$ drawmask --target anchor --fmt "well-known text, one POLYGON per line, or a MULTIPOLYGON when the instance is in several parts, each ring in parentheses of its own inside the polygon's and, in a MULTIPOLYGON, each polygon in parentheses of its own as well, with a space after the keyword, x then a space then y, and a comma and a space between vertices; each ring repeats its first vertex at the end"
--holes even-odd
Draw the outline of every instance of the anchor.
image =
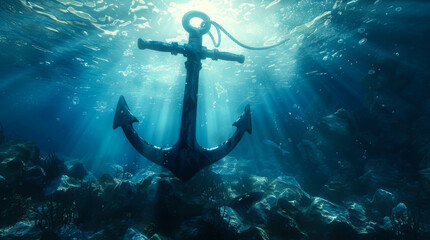
POLYGON ((203 35, 208 33, 212 24, 204 24, 210 22, 210 18, 205 13, 198 11, 190 11, 183 16, 182 23, 183 27, 189 34, 189 40, 187 44, 180 45, 176 42, 168 43, 138 39, 138 49, 149 49, 164 52, 169 52, 173 55, 182 54, 187 58, 185 65, 187 71, 179 140, 172 147, 164 148, 152 145, 140 137, 133 127, 133 123, 138 122, 137 118, 131 113, 127 104, 123 96, 120 96, 114 119, 113 128, 122 128, 128 140, 139 153, 149 160, 169 170, 177 177, 183 181, 186 181, 193 177, 198 171, 212 164, 226 156, 234 149, 241 139, 245 132, 252 133, 251 117, 249 103, 245 108, 238 120, 232 124, 237 128, 234 134, 227 140, 218 146, 211 148, 205 148, 199 145, 196 139, 196 123, 198 91, 199 73, 201 69, 201 60, 208 58, 215 60, 219 60, 235 61, 243 64, 245 57, 242 55, 238 55, 226 52, 221 52, 216 49, 209 50, 201 44, 203 35), (190 23, 191 18, 199 18, 203 20, 201 27, 193 27, 190 23))

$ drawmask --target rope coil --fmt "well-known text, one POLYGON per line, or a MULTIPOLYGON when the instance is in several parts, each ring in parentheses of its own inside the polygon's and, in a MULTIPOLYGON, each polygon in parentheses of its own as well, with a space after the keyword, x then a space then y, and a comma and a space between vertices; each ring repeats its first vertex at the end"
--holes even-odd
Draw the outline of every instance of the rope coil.
POLYGON ((208 21, 204 21, 201 23, 201 27, 206 27, 206 24, 210 24, 214 26, 216 28, 218 37, 218 42, 216 42, 214 37, 212 33, 208 32, 209 35, 215 47, 217 48, 220 46, 221 42, 221 31, 225 34, 234 42, 238 45, 244 48, 252 50, 264 50, 276 47, 284 43, 290 39, 285 39, 278 43, 270 46, 260 47, 253 47, 242 43, 231 35, 230 33, 219 24, 214 21, 210 20, 208 21))

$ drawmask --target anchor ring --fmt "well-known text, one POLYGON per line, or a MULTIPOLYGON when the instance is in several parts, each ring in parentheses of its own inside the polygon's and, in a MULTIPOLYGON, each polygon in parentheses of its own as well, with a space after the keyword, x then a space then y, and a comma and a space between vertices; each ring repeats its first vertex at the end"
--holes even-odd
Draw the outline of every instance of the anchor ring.
POLYGON ((200 11, 189 11, 183 16, 182 20, 182 24, 184 28, 190 35, 194 35, 196 34, 200 36, 201 36, 209 32, 211 25, 212 24, 204 24, 203 26, 196 28, 198 27, 193 27, 189 21, 193 18, 199 18, 203 20, 203 22, 209 22, 210 20, 209 16, 206 14, 200 11))

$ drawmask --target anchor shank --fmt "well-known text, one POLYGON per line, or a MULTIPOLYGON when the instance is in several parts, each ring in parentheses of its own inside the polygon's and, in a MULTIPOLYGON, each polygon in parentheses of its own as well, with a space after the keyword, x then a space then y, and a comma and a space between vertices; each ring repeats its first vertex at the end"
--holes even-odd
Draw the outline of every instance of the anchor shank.
POLYGON ((187 71, 186 81, 184 94, 183 107, 180 132, 179 143, 185 143, 187 147, 190 147, 191 149, 195 149, 196 139, 196 127, 197 105, 197 101, 199 76, 199 72, 201 68, 201 58, 200 51, 202 47, 201 42, 201 37, 199 38, 190 38, 188 46, 189 46, 187 53, 187 60, 185 64, 187 71))

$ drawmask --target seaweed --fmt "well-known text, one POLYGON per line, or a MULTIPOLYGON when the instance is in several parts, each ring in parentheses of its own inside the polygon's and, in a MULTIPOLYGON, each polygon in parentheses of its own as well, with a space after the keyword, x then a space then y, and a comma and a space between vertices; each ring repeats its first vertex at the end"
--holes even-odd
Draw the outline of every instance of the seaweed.
POLYGON ((34 217, 34 223, 37 228, 42 231, 42 239, 60 239, 59 235, 61 228, 72 224, 76 222, 78 218, 78 215, 76 205, 74 201, 68 204, 66 203, 54 202, 52 198, 47 202, 40 207, 36 209, 34 217))
POLYGON ((395 239, 402 240, 411 240, 418 239, 420 234, 421 228, 421 224, 420 222, 412 210, 408 209, 407 212, 393 212, 390 217, 391 222, 392 226, 392 230, 395 235, 395 239))

